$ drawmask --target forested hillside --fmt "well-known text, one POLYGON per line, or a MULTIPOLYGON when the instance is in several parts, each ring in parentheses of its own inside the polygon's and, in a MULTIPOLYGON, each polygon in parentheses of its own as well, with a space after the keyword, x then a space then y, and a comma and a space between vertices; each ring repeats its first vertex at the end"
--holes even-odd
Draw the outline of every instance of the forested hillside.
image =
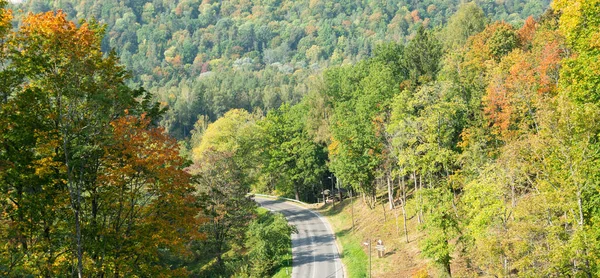
POLYGON ((326 187, 344 187, 369 209, 383 208, 397 214, 394 241, 416 241, 423 264, 444 276, 477 277, 600 277, 600 93, 600 0, 508 1, 387 1, 308 2, 286 1, 27 1, 20 12, 2 9, 6 1, 0 0, 0 276, 135 276, 266 277, 282 265, 293 229, 279 216, 257 214, 256 205, 247 195, 250 191, 275 194, 313 202, 326 187), (26 11, 41 12, 58 8, 65 10, 22 15, 26 11), (407 233, 420 229, 419 238, 407 233))
MULTIPOLYGON (((371 56, 376 45, 388 41, 404 42, 413 36, 420 26, 435 28, 443 25, 457 9, 460 0, 430 0, 422 1, 404 0, 382 1, 301 1, 279 0, 268 1, 134 0, 111 0, 91 1, 69 0, 30 0, 15 9, 34 13, 63 9, 71 20, 96 18, 100 23, 106 24, 106 36, 102 42, 103 51, 115 50, 122 62, 132 74, 132 84, 146 88, 171 109, 161 122, 175 137, 182 138, 188 136, 199 115, 207 116, 212 122, 232 108, 242 108, 249 111, 277 108, 283 103, 297 103, 307 92, 311 77, 329 66, 354 63, 371 56)), ((548 6, 549 0, 506 0, 502 1, 478 1, 489 20, 505 20, 514 24, 521 24, 528 15, 540 16, 548 6)))
POLYGON ((250 190, 241 168, 225 158, 212 164, 191 164, 180 154, 179 143, 157 124, 165 111, 144 89, 127 87, 128 74, 114 53, 107 55, 101 51, 103 28, 94 21, 71 22, 62 11, 30 14, 20 20, 22 24, 19 28, 11 28, 12 10, 5 9, 6 1, 0 0, 0 277, 212 277, 236 274, 263 277, 275 271, 289 254, 291 228, 282 216, 263 212, 258 215, 256 203, 246 195, 250 190), (217 181, 217 175, 229 165, 231 169, 217 181))
MULTIPOLYGON (((423 234, 417 241, 421 254, 449 276, 598 276, 600 252, 598 221, 599 180, 595 170, 599 164, 598 85, 598 20, 600 13, 597 1, 555 1, 552 7, 539 17, 531 17, 517 25, 487 19, 483 10, 474 3, 465 4, 438 30, 419 28, 407 43, 392 41, 375 46, 372 56, 352 64, 329 67, 299 104, 272 109, 265 117, 234 109, 212 124, 200 121, 192 133, 193 159, 201 163, 214 150, 233 150, 234 161, 247 168, 247 176, 255 191, 267 191, 310 201, 320 195, 320 191, 336 184, 355 192, 371 208, 382 205, 416 224, 423 234), (465 262, 461 269, 452 269, 453 261, 465 262)), ((399 232, 390 236, 398 241, 416 237, 399 232)))

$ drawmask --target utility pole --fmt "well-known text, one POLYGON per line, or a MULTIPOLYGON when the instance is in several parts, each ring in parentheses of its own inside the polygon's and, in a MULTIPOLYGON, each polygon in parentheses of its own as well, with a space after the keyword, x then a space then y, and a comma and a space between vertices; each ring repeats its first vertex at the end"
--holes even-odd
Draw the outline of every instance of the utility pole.
POLYGON ((321 183, 322 191, 323 203, 325 206, 326 202, 324 191, 325 190, 324 187, 322 180, 322 178, 320 182, 321 183))
POLYGON ((331 179, 331 191, 330 196, 332 196, 332 206, 335 206, 335 202, 334 185, 333 174, 331 173, 329 178, 331 179))

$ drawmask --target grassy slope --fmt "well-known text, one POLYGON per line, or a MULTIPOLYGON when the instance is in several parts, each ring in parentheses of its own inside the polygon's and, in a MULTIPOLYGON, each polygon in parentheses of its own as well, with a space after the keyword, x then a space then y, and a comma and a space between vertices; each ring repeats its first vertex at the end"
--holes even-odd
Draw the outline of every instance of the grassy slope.
MULTIPOLYGON (((418 231, 417 222, 414 211, 410 211, 410 202, 407 209, 407 221, 409 240, 407 244, 404 236, 402 212, 400 207, 390 212, 389 205, 385 201, 385 216, 384 209, 380 201, 375 209, 369 209, 360 198, 354 198, 354 229, 352 229, 352 206, 349 198, 341 203, 336 203, 335 207, 327 206, 321 207, 318 211, 327 217, 334 229, 338 240, 342 247, 342 259, 347 269, 349 277, 368 277, 368 247, 363 244, 370 238, 374 242, 378 239, 382 239, 386 249, 384 258, 378 258, 374 243, 372 250, 372 277, 440 277, 441 273, 429 260, 423 258, 420 254, 418 243, 424 234, 418 231)), ((453 265, 453 271, 459 278, 460 274, 460 261, 453 265)))

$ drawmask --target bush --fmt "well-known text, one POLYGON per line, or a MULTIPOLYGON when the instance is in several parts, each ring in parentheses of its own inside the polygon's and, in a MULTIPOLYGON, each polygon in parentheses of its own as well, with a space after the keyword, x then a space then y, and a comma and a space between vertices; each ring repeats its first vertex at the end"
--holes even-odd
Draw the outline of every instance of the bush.
POLYGON ((266 277, 273 273, 273 271, 284 264, 286 255, 291 247, 291 232, 297 232, 295 227, 288 224, 283 215, 270 213, 264 213, 251 223, 247 232, 247 240, 245 245, 248 250, 248 260, 250 263, 250 275, 253 277, 266 277))

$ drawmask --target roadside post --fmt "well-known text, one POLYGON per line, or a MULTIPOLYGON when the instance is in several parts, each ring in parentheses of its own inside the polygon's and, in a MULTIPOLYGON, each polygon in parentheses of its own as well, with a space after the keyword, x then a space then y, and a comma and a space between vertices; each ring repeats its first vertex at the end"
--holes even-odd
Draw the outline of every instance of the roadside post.
POLYGON ((371 271, 371 259, 372 255, 371 248, 371 239, 370 238, 366 240, 368 241, 363 243, 363 244, 367 246, 368 246, 369 258, 369 276, 367 277, 372 278, 371 271))
POLYGON ((384 257, 385 253, 385 248, 381 239, 379 239, 378 241, 377 239, 377 244, 376 248, 378 253, 378 258, 380 258, 384 257))

